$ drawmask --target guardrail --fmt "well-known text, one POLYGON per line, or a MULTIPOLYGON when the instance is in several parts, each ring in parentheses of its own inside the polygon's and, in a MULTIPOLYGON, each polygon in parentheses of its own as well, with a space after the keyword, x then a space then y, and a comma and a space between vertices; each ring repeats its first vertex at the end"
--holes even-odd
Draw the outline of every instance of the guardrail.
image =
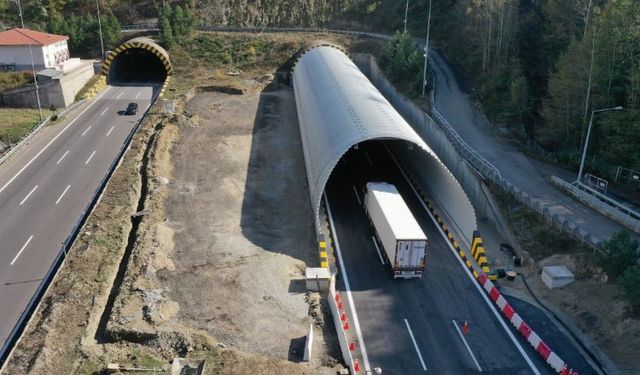
POLYGON ((640 233, 640 214, 630 208, 620 205, 620 203, 582 184, 574 185, 555 176, 550 176, 551 183, 566 191, 577 199, 595 209, 605 215, 621 223, 637 233, 640 233))
POLYGON ((63 243, 52 265, 38 286, 34 294, 5 342, 0 350, 0 370, 2 369, 11 352, 23 333, 38 305, 57 273, 80 230, 85 223, 103 193, 105 188, 111 177, 119 165, 140 125, 155 102, 156 97, 145 111, 143 115, 137 122, 123 143, 116 157, 109 167, 98 188, 95 192, 68 236, 63 243))

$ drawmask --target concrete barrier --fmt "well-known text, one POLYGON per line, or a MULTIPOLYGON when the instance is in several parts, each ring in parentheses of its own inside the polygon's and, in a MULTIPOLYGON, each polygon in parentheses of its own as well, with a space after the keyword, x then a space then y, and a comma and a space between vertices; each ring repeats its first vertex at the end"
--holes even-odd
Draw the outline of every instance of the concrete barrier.
POLYGON ((310 324, 309 332, 306 339, 305 349, 304 352, 303 361, 309 362, 311 358, 312 353, 312 349, 314 337, 313 328, 313 323, 310 324))

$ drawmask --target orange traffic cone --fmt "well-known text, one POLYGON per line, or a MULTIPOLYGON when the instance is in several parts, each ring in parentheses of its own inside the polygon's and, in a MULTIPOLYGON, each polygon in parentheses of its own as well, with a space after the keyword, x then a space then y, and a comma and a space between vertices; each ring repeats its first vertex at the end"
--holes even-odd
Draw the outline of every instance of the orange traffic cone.
POLYGON ((357 373, 361 371, 360 365, 358 359, 355 359, 354 362, 354 371, 357 373))
POLYGON ((335 296, 335 300, 336 302, 340 302, 341 300, 340 296, 338 292, 336 292, 335 296))
POLYGON ((342 301, 338 302, 337 305, 338 309, 341 309, 339 310, 343 309, 343 305, 342 301))
POLYGON ((343 325, 343 329, 346 331, 348 331, 350 329, 349 322, 347 321, 345 321, 343 325))
POLYGON ((341 321, 345 322, 346 320, 347 322, 347 317, 345 312, 342 312, 341 315, 341 321))
POLYGON ((462 328, 463 333, 466 334, 469 332, 469 328, 468 323, 467 321, 464 321, 462 328))
POLYGON ((355 350, 355 344, 354 342, 350 342, 349 345, 349 350, 352 352, 356 351, 355 350))

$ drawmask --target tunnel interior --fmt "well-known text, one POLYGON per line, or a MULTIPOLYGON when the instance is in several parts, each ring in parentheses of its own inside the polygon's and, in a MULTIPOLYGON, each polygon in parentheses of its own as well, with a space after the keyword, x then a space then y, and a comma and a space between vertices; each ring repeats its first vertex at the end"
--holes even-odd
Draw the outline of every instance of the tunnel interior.
POLYGON ((153 53, 145 49, 139 48, 131 48, 123 51, 114 58, 108 73, 108 83, 113 84, 143 82, 151 82, 160 83, 164 82, 167 77, 167 71, 160 58, 153 53))
POLYGON ((415 194, 406 179, 404 173, 409 173, 414 181, 418 183, 420 191, 427 192, 434 204, 442 209, 441 213, 450 218, 452 224, 461 236, 460 240, 467 241, 466 236, 471 234, 477 227, 476 215, 462 188, 453 184, 454 178, 440 165, 440 161, 428 152, 412 142, 396 139, 375 139, 362 142, 350 148, 342 156, 333 169, 325 186, 325 191, 330 197, 332 201, 340 203, 348 201, 360 203, 364 198, 366 183, 371 182, 385 182, 394 185, 405 199, 415 199, 415 194))

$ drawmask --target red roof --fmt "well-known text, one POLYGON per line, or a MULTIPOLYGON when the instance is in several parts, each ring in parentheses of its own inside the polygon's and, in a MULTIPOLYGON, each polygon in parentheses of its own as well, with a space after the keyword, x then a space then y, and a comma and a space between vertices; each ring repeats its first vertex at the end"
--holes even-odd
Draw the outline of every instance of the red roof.
POLYGON ((70 39, 66 36, 56 35, 27 29, 15 28, 0 33, 0 46, 24 46, 28 45, 39 46, 45 46, 70 39))

